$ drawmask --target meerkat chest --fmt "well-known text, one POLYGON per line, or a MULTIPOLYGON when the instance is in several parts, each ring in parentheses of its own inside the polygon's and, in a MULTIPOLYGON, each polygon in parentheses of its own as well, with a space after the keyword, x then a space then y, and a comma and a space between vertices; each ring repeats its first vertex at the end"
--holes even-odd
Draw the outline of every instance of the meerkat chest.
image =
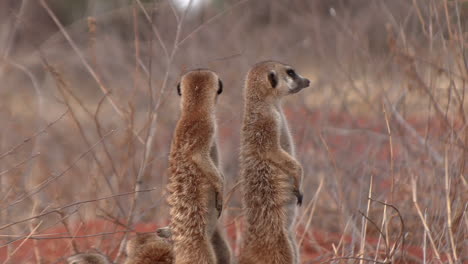
POLYGON ((273 109, 272 113, 273 117, 274 120, 278 127, 281 127, 282 119, 282 115, 277 109, 273 109))

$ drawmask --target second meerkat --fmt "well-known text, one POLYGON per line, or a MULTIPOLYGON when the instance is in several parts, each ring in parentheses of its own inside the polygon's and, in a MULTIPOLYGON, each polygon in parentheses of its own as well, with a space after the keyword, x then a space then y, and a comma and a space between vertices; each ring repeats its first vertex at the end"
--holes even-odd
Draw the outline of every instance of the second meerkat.
POLYGON ((224 239, 217 245, 220 250, 214 250, 213 243, 214 238, 222 237, 217 226, 217 220, 221 213, 223 200, 223 177, 217 165, 218 157, 215 135, 216 131, 215 108, 217 97, 222 91, 222 83, 217 74, 209 70, 200 69, 189 72, 182 77, 178 87, 178 92, 181 97, 181 116, 177 124, 173 138, 169 160, 171 173, 168 186, 171 221, 170 226, 174 246, 175 264, 204 264, 229 263, 230 254, 229 249, 224 239), (218 258, 227 258, 223 256, 216 256, 218 251, 227 256, 228 259, 217 261, 218 258))
POLYGON ((124 264, 172 264, 174 260, 173 251, 173 246, 169 236, 158 231, 156 235, 156 233, 139 233, 132 239, 128 241, 126 246, 127 258, 124 264))
POLYGON ((292 67, 275 61, 265 61, 257 64, 248 72, 244 90, 244 115, 241 133, 240 170, 242 183, 244 211, 247 224, 242 247, 239 257, 239 264, 298 264, 300 259, 295 240, 293 227, 296 210, 296 204, 302 204, 302 196, 300 185, 303 172, 302 167, 294 156, 294 147, 281 106, 281 99, 290 94, 296 93, 309 85, 309 80, 298 75, 292 67))

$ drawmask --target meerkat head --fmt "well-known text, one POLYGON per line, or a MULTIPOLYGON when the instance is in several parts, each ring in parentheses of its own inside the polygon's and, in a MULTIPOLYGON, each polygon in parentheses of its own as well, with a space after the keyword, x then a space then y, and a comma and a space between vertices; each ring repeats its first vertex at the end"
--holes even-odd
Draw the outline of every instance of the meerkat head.
POLYGON ((255 65, 249 72, 247 76, 247 83, 246 88, 250 89, 246 94, 252 94, 265 98, 269 97, 280 98, 287 95, 296 93, 309 86, 310 82, 308 79, 301 76, 290 66, 279 62, 271 61, 264 62, 261 62, 255 65))
POLYGON ((177 86, 177 91, 179 95, 182 99, 182 106, 191 106, 200 104, 201 105, 205 105, 206 100, 216 102, 217 96, 222 93, 223 89, 223 84, 221 80, 215 72, 205 69, 196 69, 198 70, 193 70, 183 75, 180 81, 177 86))
POLYGON ((101 254, 97 253, 81 253, 68 257, 67 259, 67 263, 70 264, 111 264, 107 257, 101 254))

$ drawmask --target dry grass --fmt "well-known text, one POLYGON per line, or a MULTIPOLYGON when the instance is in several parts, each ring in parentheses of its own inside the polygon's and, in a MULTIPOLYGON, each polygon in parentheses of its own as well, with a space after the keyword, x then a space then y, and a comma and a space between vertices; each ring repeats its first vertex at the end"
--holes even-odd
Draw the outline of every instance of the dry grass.
MULTIPOLYGON (((291 1, 218 1, 200 8, 183 11, 168 1, 91 1, 73 14, 58 1, 17 1, 0 2, 0 122, 0 260, 4 263, 60 263, 58 257, 95 248, 120 260, 124 255, 123 246, 128 232, 152 229, 169 221, 165 195, 167 158, 173 129, 178 116, 178 99, 174 87, 181 72, 203 66, 218 71, 226 88, 219 101, 218 113, 220 145, 228 191, 238 182, 237 165, 244 74, 253 63, 266 59, 276 59, 293 65, 303 75, 313 80, 313 86, 286 100, 285 109, 297 144, 298 156, 305 168, 305 200, 298 219, 297 229, 305 263, 387 263, 394 262, 429 263, 466 263, 468 259, 468 108, 467 91, 468 71, 467 48, 468 2, 462 0, 320 1, 295 0, 291 1)), ((243 229, 239 190, 233 190, 223 217, 233 246, 237 246, 243 229)))

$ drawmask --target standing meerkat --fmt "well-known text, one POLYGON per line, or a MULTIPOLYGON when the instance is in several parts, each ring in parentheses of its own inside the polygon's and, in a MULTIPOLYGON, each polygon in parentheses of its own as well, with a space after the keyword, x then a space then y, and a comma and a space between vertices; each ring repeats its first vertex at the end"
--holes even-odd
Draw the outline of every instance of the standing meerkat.
POLYGON ((112 262, 105 256, 99 253, 80 253, 75 255, 74 255, 67 258, 67 263, 70 264, 112 264, 112 262))
POLYGON ((138 234, 132 239, 128 241, 126 246, 127 258, 124 264, 172 264, 174 260, 173 249, 173 245, 169 238, 159 232, 158 234, 152 233, 142 233, 138 234))
MULTIPOLYGON (((217 225, 217 221, 222 211, 223 195, 223 177, 217 166, 218 158, 215 135, 216 131, 215 108, 217 97, 222 91, 222 83, 217 74, 211 71, 199 69, 189 72, 182 77, 177 89, 181 99, 181 116, 177 124, 172 142, 169 160, 171 173, 168 186, 171 221, 170 226, 174 243, 175 264, 182 264, 188 263, 197 264, 204 264, 229 263, 229 260, 218 262, 212 240, 214 236, 220 234, 217 225)), ((223 239, 225 248, 229 249, 223 239)))
POLYGON ((300 186, 303 172, 302 167, 295 158, 294 147, 290 133, 281 106, 281 99, 285 96, 298 92, 309 85, 309 80, 300 76, 290 66, 274 61, 257 63, 247 74, 244 92, 245 101, 243 123, 241 131, 240 170, 242 183, 244 212, 247 224, 243 240, 242 250, 239 256, 239 264, 296 264, 300 262, 293 227, 296 211, 296 204, 302 204, 302 194, 300 186))

